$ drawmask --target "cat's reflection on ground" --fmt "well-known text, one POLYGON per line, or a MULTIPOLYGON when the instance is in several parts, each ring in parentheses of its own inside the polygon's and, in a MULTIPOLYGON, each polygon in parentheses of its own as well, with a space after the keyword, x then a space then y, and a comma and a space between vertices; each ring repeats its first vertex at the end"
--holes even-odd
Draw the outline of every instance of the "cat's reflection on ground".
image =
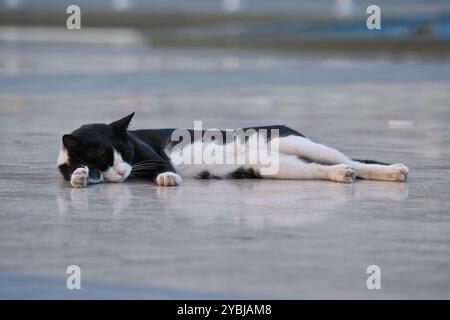
POLYGON ((353 204, 354 206, 389 202, 397 203, 408 198, 409 190, 407 183, 402 183, 362 181, 352 184, 345 184, 322 181, 306 181, 256 180, 205 180, 197 181, 193 180, 185 183, 185 189, 177 197, 175 201, 166 202, 166 208, 176 212, 180 212, 194 224, 204 226, 218 224, 231 224, 237 227, 246 226, 255 229, 261 229, 267 226, 292 227, 321 221, 330 215, 340 212, 346 212, 349 204, 353 204))
POLYGON ((58 209, 61 216, 67 215, 71 213, 80 213, 82 214, 90 211, 94 211, 101 206, 104 212, 109 212, 112 218, 118 218, 125 208, 129 208, 131 196, 130 188, 125 184, 110 184, 100 184, 91 186, 87 188, 75 188, 65 187, 57 193, 57 199, 58 209))
POLYGON ((161 187, 157 187, 152 184, 142 182, 136 183, 130 183, 113 183, 92 185, 86 188, 71 188, 65 183, 57 193, 57 200, 58 210, 61 216, 76 212, 81 213, 99 210, 103 212, 109 212, 113 218, 119 218, 122 213, 126 210, 133 211, 133 204, 130 202, 133 196, 136 202, 145 201, 150 202, 155 199, 168 200, 174 200, 181 191, 181 188, 161 187))
POLYGON ((321 181, 237 180, 200 180, 186 179, 181 187, 159 187, 143 182, 131 182, 115 184, 104 184, 94 185, 87 188, 76 189, 65 186, 57 192, 57 203, 60 217, 76 217, 80 215, 94 215, 109 220, 126 219, 143 213, 147 215, 158 214, 160 223, 169 223, 178 219, 182 219, 196 226, 220 223, 259 228, 269 225, 280 226, 294 226, 320 221, 333 213, 345 211, 348 204, 357 204, 384 202, 397 202, 408 198, 408 183, 358 181, 354 184, 343 184, 321 181))

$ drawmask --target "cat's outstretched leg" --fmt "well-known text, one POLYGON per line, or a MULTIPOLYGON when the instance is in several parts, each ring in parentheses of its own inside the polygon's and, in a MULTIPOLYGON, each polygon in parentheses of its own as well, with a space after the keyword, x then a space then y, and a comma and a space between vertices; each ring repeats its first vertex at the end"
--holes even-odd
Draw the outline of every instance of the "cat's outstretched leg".
POLYGON ((385 165, 381 164, 373 163, 368 164, 357 161, 352 161, 352 167, 355 168, 358 177, 369 180, 394 181, 406 181, 409 171, 408 167, 403 164, 399 164, 385 165))
POLYGON ((285 137, 277 138, 279 145, 279 152, 292 155, 296 155, 317 163, 333 165, 331 164, 345 164, 355 169, 357 177, 372 180, 397 181, 405 181, 407 177, 409 170, 404 164, 393 164, 393 165, 377 163, 367 163, 351 159, 339 151, 324 145, 316 143, 307 138, 292 135, 285 137))
POLYGON ((329 180, 346 183, 350 183, 354 182, 356 175, 355 170, 349 166, 344 164, 330 165, 325 165, 314 163, 307 163, 299 159, 295 156, 283 154, 279 154, 278 163, 278 169, 275 173, 267 174, 263 173, 261 165, 250 165, 247 169, 251 168, 257 175, 263 178, 280 179, 314 180, 329 180))

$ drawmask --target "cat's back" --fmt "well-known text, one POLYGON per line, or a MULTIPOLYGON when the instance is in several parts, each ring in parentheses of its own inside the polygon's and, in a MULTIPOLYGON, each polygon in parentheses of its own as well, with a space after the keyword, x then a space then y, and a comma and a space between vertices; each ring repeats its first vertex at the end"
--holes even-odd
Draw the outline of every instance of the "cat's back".
MULTIPOLYGON (((170 141, 173 134, 175 130, 182 130, 190 135, 193 140, 195 140, 194 130, 192 129, 161 128, 159 129, 149 129, 133 130, 128 132, 146 142, 151 144, 166 145, 170 141)), ((291 135, 301 136, 304 137, 304 135, 299 132, 288 127, 284 125, 270 125, 266 126, 255 126, 253 127, 239 128, 245 132, 249 130, 254 130, 258 132, 263 129, 267 132, 269 140, 273 130, 277 130, 277 136, 279 135, 281 137, 291 135)), ((226 130, 219 130, 222 134, 224 139, 226 136, 226 130)), ((201 130, 202 134, 204 134, 206 130, 201 130)))
POLYGON ((170 139, 172 134, 175 129, 171 128, 162 128, 160 129, 151 129, 129 130, 128 132, 129 134, 140 139, 148 144, 153 145, 165 145, 170 139))

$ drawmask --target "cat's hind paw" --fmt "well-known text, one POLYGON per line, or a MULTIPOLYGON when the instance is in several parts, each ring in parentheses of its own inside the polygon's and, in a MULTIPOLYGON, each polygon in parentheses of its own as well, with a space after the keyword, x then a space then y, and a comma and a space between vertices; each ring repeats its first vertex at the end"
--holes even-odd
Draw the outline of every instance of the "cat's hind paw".
POLYGON ((386 180, 395 181, 406 181, 409 172, 409 168, 403 164, 399 163, 397 164, 393 164, 388 167, 389 169, 388 179, 386 180))
POLYGON ((73 172, 71 176, 71 183, 72 187, 77 188, 82 188, 88 186, 89 170, 87 167, 80 167, 73 172))
POLYGON ((177 174, 173 172, 165 172, 163 173, 162 173, 157 176, 155 181, 158 186, 176 186, 181 184, 182 180, 182 178, 177 174))
POLYGON ((330 166, 331 170, 329 173, 329 178, 334 181, 345 183, 351 183, 355 181, 356 177, 356 171, 352 168, 344 164, 341 164, 337 165, 330 166))

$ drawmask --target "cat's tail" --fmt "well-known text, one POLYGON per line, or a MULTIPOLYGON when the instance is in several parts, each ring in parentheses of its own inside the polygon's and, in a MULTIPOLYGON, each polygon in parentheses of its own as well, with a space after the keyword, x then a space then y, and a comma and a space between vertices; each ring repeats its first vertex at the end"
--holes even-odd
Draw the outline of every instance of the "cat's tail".
POLYGON ((372 164, 385 165, 389 165, 391 164, 383 162, 372 160, 365 160, 355 159, 351 159, 354 161, 359 162, 365 164, 372 164))

